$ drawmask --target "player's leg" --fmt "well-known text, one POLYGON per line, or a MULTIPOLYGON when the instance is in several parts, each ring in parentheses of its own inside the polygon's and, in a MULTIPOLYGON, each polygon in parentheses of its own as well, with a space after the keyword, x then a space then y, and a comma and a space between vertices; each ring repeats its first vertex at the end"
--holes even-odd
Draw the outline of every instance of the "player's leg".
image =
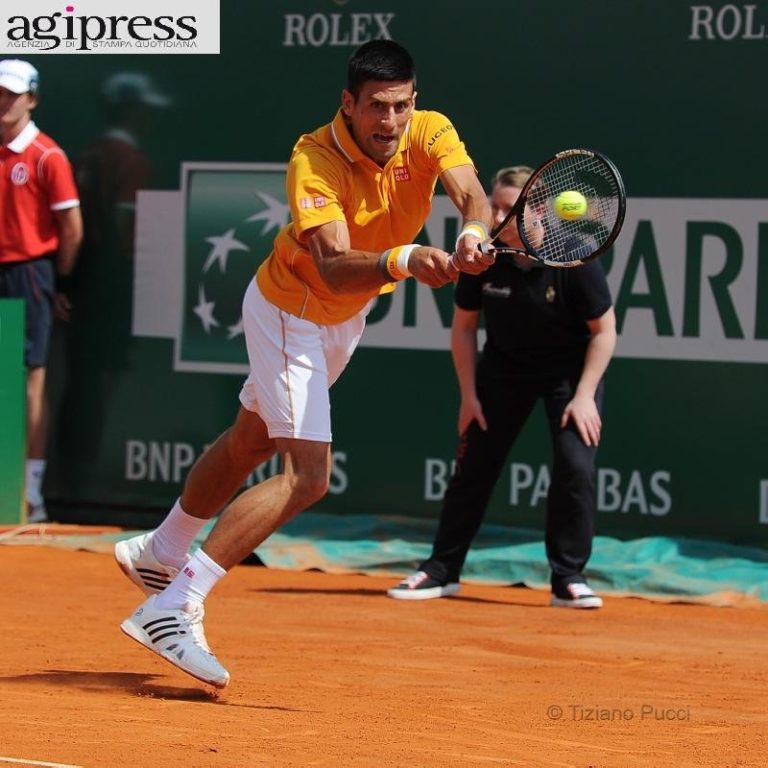
POLYGON ((189 549, 209 519, 220 512, 243 485, 249 473, 257 466, 271 457, 276 449, 275 440, 270 436, 266 418, 277 424, 290 409, 291 388, 275 386, 279 381, 285 358, 281 312, 267 303, 256 289, 252 280, 243 300, 243 323, 248 349, 251 371, 240 393, 241 406, 234 423, 217 438, 194 464, 185 481, 182 494, 161 524, 155 531, 118 542, 115 547, 115 557, 122 570, 146 594, 152 594, 166 588, 187 560, 189 549))
POLYGON ((247 477, 254 468, 272 457, 276 451, 275 441, 270 437, 265 423, 260 415, 241 406, 232 426, 226 430, 207 448, 191 469, 185 481, 181 497, 181 505, 188 514, 206 520, 221 511, 243 485, 247 477))
MULTIPOLYGON (((595 499, 595 464, 597 450, 595 446, 587 446, 571 423, 564 429, 559 426, 563 410, 572 397, 577 383, 577 375, 570 378, 565 378, 552 388, 545 398, 545 403, 553 447, 553 460, 550 486, 547 499, 545 542, 551 570, 552 605, 578 607, 600 607, 602 601, 588 586, 583 572, 591 554, 596 506, 595 499)), ((602 382, 596 393, 596 406, 601 411, 603 388, 602 382)))
POLYGON ((416 572, 388 592, 389 596, 402 599, 426 599, 454 594, 458 591, 459 577, 471 544, 483 521, 489 500, 511 448, 535 405, 537 393, 526 386, 515 385, 478 371, 477 387, 488 429, 484 430, 474 421, 460 438, 456 459, 456 465, 445 494, 431 556, 419 566, 416 572))
MULTIPOLYGON (((329 386, 345 367, 360 338, 364 325, 364 314, 336 326, 324 327, 287 314, 265 301, 253 282, 244 302, 244 321, 252 372, 241 393, 241 401, 246 408, 259 409, 259 441, 247 443, 254 431, 234 429, 229 439, 222 441, 222 460, 211 464, 210 473, 199 471, 187 484, 181 500, 193 515, 198 504, 204 512, 210 505, 218 471, 226 472, 226 462, 236 463, 239 451, 261 446, 265 439, 271 440, 282 457, 282 468, 279 473, 246 491, 231 502, 201 549, 225 571, 237 564, 280 525, 326 494, 330 475, 330 454, 331 432, 329 386)), ((170 595, 162 595, 161 605, 170 599, 170 595)))
POLYGON ((221 511, 243 485, 250 472, 257 466, 270 458, 275 453, 275 442, 268 436, 266 426, 260 416, 241 407, 233 425, 220 435, 196 461, 185 480, 183 492, 166 517, 154 531, 117 542, 115 546, 115 558, 122 571, 146 594, 152 594, 167 587, 188 559, 189 549, 208 521, 221 511))
POLYGON ((151 596, 120 626, 127 635, 188 673, 212 685, 223 688, 229 681, 229 674, 214 655, 208 646, 203 627, 204 601, 217 582, 250 553, 281 524, 323 496, 327 489, 330 470, 330 444, 299 440, 278 440, 278 446, 283 458, 283 471, 239 495, 224 511, 203 545, 162 592, 151 596))
POLYGON ((261 483, 245 491, 230 503, 207 538, 202 548, 206 554, 225 570, 229 570, 240 562, 281 525, 323 497, 327 491, 330 474, 330 443, 291 439, 277 439, 277 445, 282 458, 283 470, 261 483))
MULTIPOLYGON (((363 330, 363 315, 331 331, 283 312, 264 300, 253 282, 244 300, 244 324, 252 371, 240 397, 242 405, 258 410, 269 438, 273 440, 283 459, 281 472, 240 495, 229 505, 204 544, 160 595, 152 595, 120 626, 125 633, 191 675, 222 688, 229 681, 229 675, 208 648, 203 629, 203 602, 216 583, 230 570, 285 521, 321 497, 327 490, 330 472, 330 404, 328 388, 348 360, 363 330)), ((203 498, 203 505, 212 503, 203 486, 216 478, 200 476, 199 492, 190 495, 187 502, 192 508, 203 498)))
POLYGON ((181 500, 184 509, 193 516, 210 518, 210 509, 222 509, 250 470, 277 450, 282 456, 282 471, 233 500, 203 549, 226 570, 238 563, 280 525, 324 495, 329 482, 331 433, 329 388, 346 366, 363 333, 366 310, 342 324, 322 326, 288 315, 264 300, 253 281, 244 300, 244 322, 251 372, 239 397, 243 406, 234 426, 208 449, 208 461, 201 461, 190 473, 181 500), (226 496, 227 486, 234 491, 226 496), (248 511, 257 508, 255 516, 248 511))

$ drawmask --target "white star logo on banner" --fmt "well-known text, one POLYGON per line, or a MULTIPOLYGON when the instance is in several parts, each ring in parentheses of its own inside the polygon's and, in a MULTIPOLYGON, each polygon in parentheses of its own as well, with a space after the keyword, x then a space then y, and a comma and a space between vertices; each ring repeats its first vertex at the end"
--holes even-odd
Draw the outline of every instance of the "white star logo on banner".
MULTIPOLYGON (((222 324, 215 316, 216 302, 207 300, 205 295, 204 276, 210 272, 216 263, 220 274, 226 275, 229 265, 228 258, 232 252, 251 252, 252 248, 236 237, 236 228, 232 227, 222 234, 209 236, 204 239, 211 247, 201 269, 199 280, 197 305, 193 309, 194 313, 199 319, 206 334, 211 334, 214 328, 226 329, 226 340, 230 341, 244 334, 242 316, 233 324, 222 324)), ((257 190, 253 193, 266 207, 244 220, 247 223, 262 221, 263 225, 260 236, 264 236, 269 231, 282 228, 289 221, 290 207, 270 195, 257 190)))
POLYGON ((205 297, 204 286, 200 283, 199 288, 198 304, 193 309, 195 315, 199 317, 206 333, 210 333, 211 327, 218 327, 219 323, 212 314, 215 306, 215 302, 208 302, 205 297))
POLYGON ((207 258, 203 267, 203 273, 206 273, 215 262, 219 263, 220 272, 224 273, 226 269, 226 260, 231 250, 245 251, 249 251, 248 246, 233 237, 236 229, 232 228, 222 235, 205 238, 205 241, 214 246, 207 258))
POLYGON ((242 315, 238 321, 235 325, 227 326, 227 333, 228 331, 227 339, 231 340, 244 333, 243 326, 242 315))

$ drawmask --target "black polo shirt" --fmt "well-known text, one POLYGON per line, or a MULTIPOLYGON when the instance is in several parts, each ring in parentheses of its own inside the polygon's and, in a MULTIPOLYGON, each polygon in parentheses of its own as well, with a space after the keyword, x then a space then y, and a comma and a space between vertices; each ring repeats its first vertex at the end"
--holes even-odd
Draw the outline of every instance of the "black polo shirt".
POLYGON ((598 260, 573 268, 554 268, 534 264, 529 270, 519 267, 511 256, 499 256, 498 261, 481 275, 460 274, 455 291, 454 299, 456 306, 468 311, 482 311, 487 337, 483 352, 483 365, 501 374, 526 375, 566 375, 583 366, 584 353, 591 337, 586 321, 600 317, 611 307, 612 301, 603 269, 598 260))

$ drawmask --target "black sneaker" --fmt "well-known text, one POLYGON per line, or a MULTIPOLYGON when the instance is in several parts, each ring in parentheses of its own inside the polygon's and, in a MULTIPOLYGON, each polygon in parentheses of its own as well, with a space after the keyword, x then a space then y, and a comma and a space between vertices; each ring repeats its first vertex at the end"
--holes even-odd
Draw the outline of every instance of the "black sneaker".
POLYGON ((395 586, 387 591, 387 595, 393 598, 411 600, 421 600, 439 598, 454 595, 459 592, 459 583, 455 582, 446 583, 437 580, 423 571, 418 571, 405 579, 395 586))
POLYGON ((566 584, 561 590, 553 591, 551 598, 551 606, 560 607, 588 609, 593 609, 602 607, 603 603, 602 599, 590 588, 588 584, 581 582, 566 584))

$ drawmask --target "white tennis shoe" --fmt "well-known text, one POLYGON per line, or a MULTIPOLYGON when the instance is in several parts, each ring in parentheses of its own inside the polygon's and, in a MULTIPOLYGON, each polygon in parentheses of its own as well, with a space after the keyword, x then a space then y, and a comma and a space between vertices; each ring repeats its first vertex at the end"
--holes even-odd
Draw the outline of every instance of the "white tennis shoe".
POLYGON ((125 575, 147 595, 152 595, 165 589, 178 573, 179 569, 159 562, 154 555, 151 542, 151 532, 116 542, 114 550, 115 559, 125 575))
POLYGON ((230 675, 211 651, 206 640, 203 627, 204 607, 199 604, 191 605, 186 609, 160 609, 155 606, 157 595, 151 595, 134 613, 121 624, 121 630, 127 635, 185 672, 203 682, 222 689, 229 683, 230 675))

